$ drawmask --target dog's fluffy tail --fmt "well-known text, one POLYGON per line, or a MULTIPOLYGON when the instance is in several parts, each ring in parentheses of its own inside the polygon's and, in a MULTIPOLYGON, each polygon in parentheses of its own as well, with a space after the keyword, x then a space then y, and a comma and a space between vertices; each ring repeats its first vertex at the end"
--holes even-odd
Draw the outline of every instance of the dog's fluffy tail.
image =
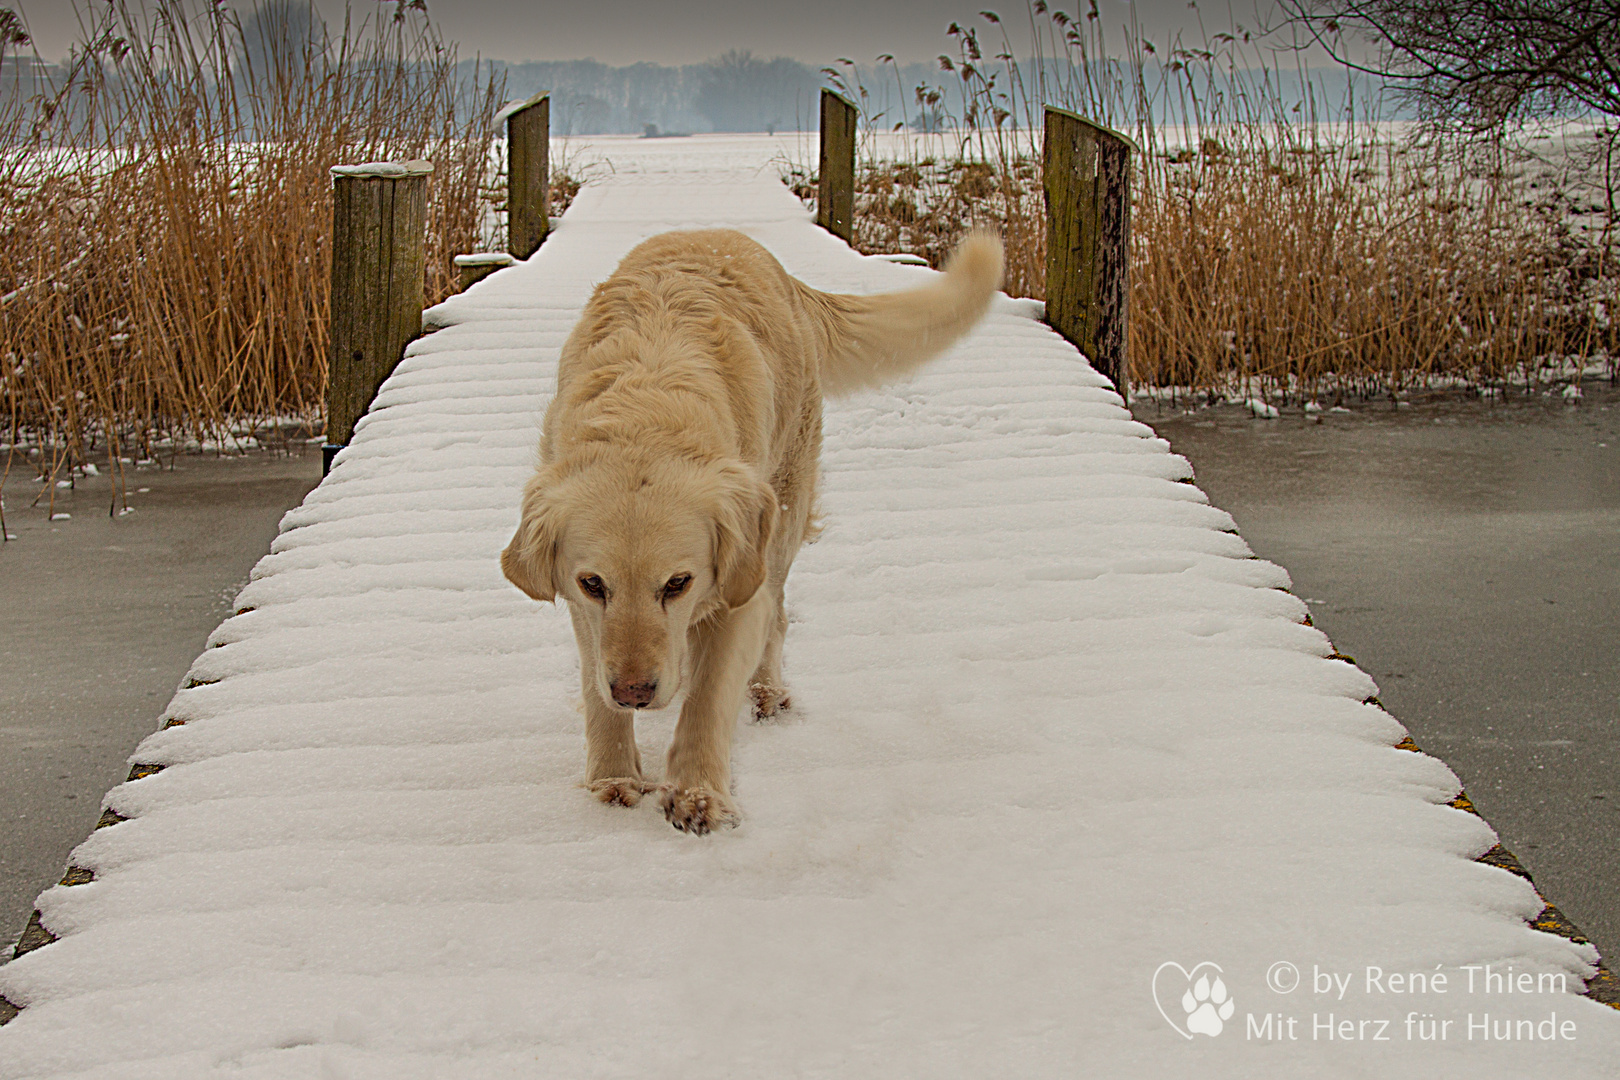
POLYGON ((820 374, 824 394, 838 395, 895 381, 940 354, 973 328, 986 311, 1003 278, 1003 245, 995 236, 981 232, 970 235, 953 254, 940 278, 926 286, 908 291, 866 296, 815 294, 828 317, 831 339, 820 374))

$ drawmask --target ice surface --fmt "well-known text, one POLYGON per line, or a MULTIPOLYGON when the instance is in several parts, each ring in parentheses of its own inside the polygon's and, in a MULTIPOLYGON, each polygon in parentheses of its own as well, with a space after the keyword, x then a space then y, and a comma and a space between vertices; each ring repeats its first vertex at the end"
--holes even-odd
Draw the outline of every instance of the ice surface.
MULTIPOLYGON (((61 939, 0 968, 0 993, 26 1008, 0 1032, 0 1077, 952 1077, 1613 1076, 1620 1016, 1574 994, 1466 993, 1467 971, 1562 976, 1577 991, 1593 951, 1526 927, 1542 905, 1523 879, 1471 860, 1495 842, 1480 819, 1445 805, 1459 785, 1441 761, 1393 748, 1404 731, 1367 699, 1376 687, 1311 628, 1283 570, 1257 559, 1174 456, 1068 345, 1016 305, 999 304, 976 334, 911 382, 830 405, 826 421, 824 537, 803 551, 788 584, 790 721, 740 729, 735 762, 743 827, 701 840, 672 830, 650 801, 631 811, 599 805, 584 790, 577 661, 566 613, 529 601, 499 574, 562 342, 590 290, 637 240, 668 228, 724 223, 744 227, 812 285, 855 292, 907 286, 927 271, 860 257, 814 226, 772 171, 775 139, 600 140, 615 169, 584 190, 539 253, 440 306, 446 329, 415 342, 326 480, 294 511, 166 713, 182 725, 154 733, 133 756, 166 769, 112 790, 106 804, 131 820, 95 832, 73 855, 97 880, 41 895, 43 922, 61 939), (1515 1020, 1574 1022, 1575 1041, 1497 1043, 1464 1036, 1468 1014, 1515 1020), (1447 994, 1369 991, 1371 969, 1451 975, 1447 994), (1408 1015, 1453 1021, 1444 1042, 1409 1039, 1408 1015), (1254 1038, 1248 1023, 1289 1016, 1298 1038, 1254 1038), (1268 984, 1286 960, 1301 976, 1286 994, 1268 984)), ((660 763, 674 717, 644 713, 637 730, 647 762, 660 763)))

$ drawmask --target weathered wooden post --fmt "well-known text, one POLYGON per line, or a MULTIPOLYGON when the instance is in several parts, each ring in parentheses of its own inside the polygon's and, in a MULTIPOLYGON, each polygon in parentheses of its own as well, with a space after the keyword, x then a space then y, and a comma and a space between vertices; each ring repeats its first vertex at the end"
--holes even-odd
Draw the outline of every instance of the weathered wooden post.
POLYGON ((401 358, 406 345, 421 333, 426 263, 427 179, 434 166, 424 161, 333 167, 334 221, 332 248, 327 404, 323 470, 329 469, 335 453, 348 443, 356 423, 401 358))
POLYGON ((515 264, 516 260, 511 254, 495 252, 456 255, 452 261, 459 271, 459 290, 464 291, 496 270, 515 264))
POLYGON ((1045 110, 1044 184, 1047 212, 1046 318, 1049 324, 1084 353, 1096 369, 1111 380, 1122 397, 1129 401, 1128 312, 1130 233, 1130 156, 1135 145, 1125 136, 1092 123, 1071 112, 1048 106, 1045 110))
POLYGON ((527 101, 507 116, 508 188, 508 250, 516 259, 526 259, 538 249, 549 229, 549 95, 543 92, 527 101))
POLYGON ((817 224, 848 243, 852 241, 854 206, 854 172, 857 114, 854 105, 833 91, 823 88, 820 101, 820 149, 817 224))

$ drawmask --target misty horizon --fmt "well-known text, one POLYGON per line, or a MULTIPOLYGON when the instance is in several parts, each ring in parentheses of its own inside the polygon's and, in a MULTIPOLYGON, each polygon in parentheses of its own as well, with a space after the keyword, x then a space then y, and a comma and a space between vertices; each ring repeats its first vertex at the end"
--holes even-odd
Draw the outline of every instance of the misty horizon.
MULTIPOLYGON (((934 63, 939 54, 954 54, 955 44, 946 31, 952 23, 979 28, 987 43, 1000 41, 1000 31, 981 17, 982 10, 1001 10, 1015 46, 1027 40, 1029 12, 1024 2, 988 5, 982 0, 910 0, 903 6, 883 6, 849 0, 825 0, 812 9, 782 0, 692 0, 676 5, 635 0, 606 9, 588 5, 537 12, 534 6, 506 0, 429 0, 428 16, 462 59, 480 58, 514 65, 589 61, 620 68, 644 62, 672 68, 703 63, 737 49, 767 59, 789 59, 818 68, 845 58, 864 64, 889 54, 903 64, 934 63)), ((1277 21, 1271 0, 1241 0, 1230 12, 1204 23, 1197 7, 1182 0, 1098 0, 1098 20, 1114 52, 1126 43, 1133 18, 1142 38, 1162 54, 1179 35, 1189 44, 1200 43, 1209 35, 1240 25, 1254 31, 1277 21)), ((81 0, 3 0, 21 14, 42 60, 61 61, 79 36, 81 0)), ((341 28, 346 6, 338 0, 313 0, 312 6, 329 25, 341 28)), ((387 10, 383 3, 356 0, 348 6, 356 18, 387 10)), ((1055 0, 1051 7, 1083 16, 1088 0, 1055 0)), ((248 0, 233 0, 228 6, 246 22, 256 5, 248 0)))
MULTIPOLYGON (((519 101, 544 91, 552 94, 552 130, 559 135, 707 133, 814 129, 818 120, 819 89, 829 85, 846 92, 860 107, 871 129, 949 127, 960 90, 956 72, 941 65, 941 55, 963 61, 964 35, 947 33, 942 25, 937 53, 919 60, 881 53, 875 61, 855 56, 812 62, 744 47, 728 49, 683 64, 647 59, 618 64, 590 57, 516 61, 458 51, 463 81, 471 85, 495 76, 504 79, 504 98, 519 101), (943 91, 932 98, 941 105, 921 104, 927 89, 943 91)), ((331 3, 312 5, 306 0, 269 0, 250 6, 237 5, 246 56, 269 54, 268 40, 283 35, 290 41, 320 41, 323 22, 327 33, 342 33, 342 21, 332 21, 331 3)), ((976 29, 986 71, 995 70, 997 52, 1010 52, 1032 83, 1037 69, 1029 28, 1003 27, 981 13, 962 27, 976 29)), ((1340 68, 1317 68, 1305 73, 1330 116, 1354 86, 1358 100, 1366 101, 1367 82, 1340 68)), ((1131 63, 1142 63, 1150 86, 1171 53, 1152 45, 1145 35, 1139 52, 1108 48, 1103 63, 1127 75, 1131 63)), ((1272 72, 1287 105, 1312 96, 1290 63, 1277 65, 1272 72)), ((1051 23, 1034 22, 1047 35, 1040 49, 1048 56, 1047 72, 1069 69, 1051 23)), ((464 0, 447 20, 432 19, 447 44, 454 40, 457 18, 490 4, 464 0)), ((54 65, 39 73, 9 57, 7 67, 35 86, 39 77, 55 82, 54 65)), ((1239 70, 1258 71, 1252 64, 1266 61, 1266 51, 1253 46, 1239 52, 1239 70)), ((1030 112, 1034 96, 1010 99, 1014 114, 1030 112)), ((1016 115, 1016 122, 1037 122, 1027 115, 1016 115)), ((1127 118, 1096 117, 1103 122, 1121 122, 1127 118)), ((956 0, 928 0, 937 7, 956 0)), ((1117 0, 1098 0, 1124 10, 1117 0)))

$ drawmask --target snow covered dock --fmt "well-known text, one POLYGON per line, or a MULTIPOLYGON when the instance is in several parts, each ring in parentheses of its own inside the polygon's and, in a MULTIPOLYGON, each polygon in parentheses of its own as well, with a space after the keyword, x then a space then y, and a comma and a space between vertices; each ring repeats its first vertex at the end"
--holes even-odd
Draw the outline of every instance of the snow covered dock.
MULTIPOLYGON (((444 329, 415 343, 325 482, 284 519, 280 536, 134 762, 156 770, 109 793, 110 822, 74 851, 75 881, 41 895, 42 926, 58 939, 0 968, 0 995, 24 1008, 0 1033, 0 1077, 929 1077, 1611 1076, 1620 1051, 1620 1014, 1577 995, 1596 954, 1526 925, 1543 906, 1525 880, 1472 860, 1495 843, 1485 822, 1450 805, 1459 784, 1439 760, 1395 748, 1405 732, 1369 699, 1376 687, 1312 628, 1282 569, 1258 560, 1174 456, 1067 344, 1008 301, 965 343, 914 382, 828 407, 823 539, 802 553, 789 581, 791 720, 741 729, 735 759, 743 827, 700 840, 669 828, 652 799, 627 812, 585 794, 575 650, 565 613, 528 601, 499 574, 560 346, 590 289, 636 241, 665 229, 724 223, 750 232, 810 284, 848 292, 903 287, 929 271, 862 258, 817 229, 767 165, 772 146, 697 140, 612 146, 615 175, 587 187, 539 253, 442 306, 444 329)), ((644 759, 659 764, 674 717, 639 718, 644 759)))

